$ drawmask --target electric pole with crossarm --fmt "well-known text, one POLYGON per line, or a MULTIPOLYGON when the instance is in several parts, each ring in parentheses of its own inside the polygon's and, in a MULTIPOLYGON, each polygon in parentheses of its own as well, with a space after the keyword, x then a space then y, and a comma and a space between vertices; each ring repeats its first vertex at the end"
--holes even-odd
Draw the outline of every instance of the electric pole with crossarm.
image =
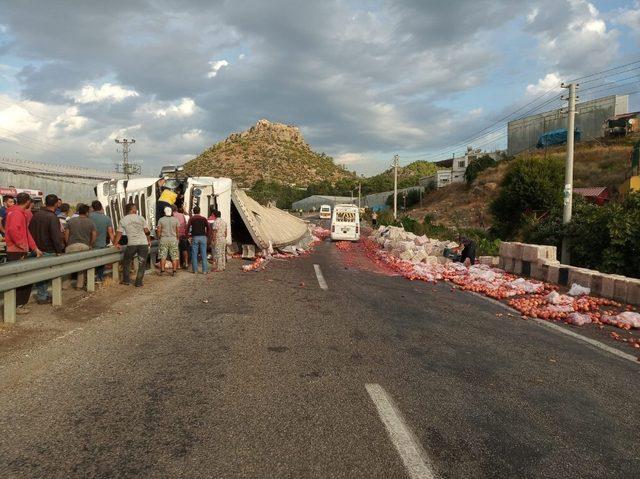
POLYGON ((140 165, 128 163, 130 162, 128 157, 131 146, 137 141, 134 139, 127 140, 126 138, 121 140, 115 139, 115 143, 122 145, 122 152, 123 158, 122 163, 116 166, 116 171, 125 175, 128 180, 131 175, 141 174, 141 169, 140 165))

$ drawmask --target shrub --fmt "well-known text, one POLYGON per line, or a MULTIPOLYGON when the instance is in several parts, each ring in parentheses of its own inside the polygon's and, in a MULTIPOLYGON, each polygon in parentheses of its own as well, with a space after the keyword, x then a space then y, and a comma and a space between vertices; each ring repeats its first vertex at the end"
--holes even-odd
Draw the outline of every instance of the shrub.
POLYGON ((562 205, 564 177, 564 165, 562 160, 558 158, 544 158, 533 160, 521 158, 510 163, 502 183, 499 194, 491 204, 490 209, 495 218, 494 229, 498 236, 504 238, 511 238, 523 224, 525 216, 534 212, 547 212, 556 209, 562 205))
POLYGON ((467 168, 464 175, 466 183, 471 184, 475 180, 480 172, 495 165, 496 161, 492 157, 488 155, 483 155, 470 163, 467 168))

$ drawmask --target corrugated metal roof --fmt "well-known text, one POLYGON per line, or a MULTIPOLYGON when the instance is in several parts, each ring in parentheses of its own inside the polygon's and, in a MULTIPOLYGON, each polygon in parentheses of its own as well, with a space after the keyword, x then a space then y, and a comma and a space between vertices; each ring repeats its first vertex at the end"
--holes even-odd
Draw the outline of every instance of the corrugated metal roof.
POLYGON ((116 172, 76 166, 37 162, 13 158, 0 158, 0 169, 17 173, 36 174, 44 176, 59 176, 81 178, 85 178, 93 180, 98 180, 121 179, 125 176, 116 172))
POLYGON ((251 198, 242 190, 234 188, 231 194, 232 202, 238 211, 257 246, 262 249, 268 249, 270 244, 275 248, 279 248, 299 242, 309 231, 306 222, 286 212, 274 207, 264 207, 251 198))
POLYGON ((602 186, 600 187, 573 188, 573 192, 576 194, 587 197, 598 197, 608 189, 602 186))

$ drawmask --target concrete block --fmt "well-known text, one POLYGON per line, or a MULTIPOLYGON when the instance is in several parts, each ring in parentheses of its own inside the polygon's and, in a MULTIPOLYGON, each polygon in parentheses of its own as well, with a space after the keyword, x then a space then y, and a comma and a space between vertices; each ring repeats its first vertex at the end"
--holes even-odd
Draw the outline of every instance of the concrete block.
POLYGON ((498 267, 500 259, 500 257, 498 256, 494 256, 490 257, 492 258, 491 266, 494 267, 498 267))
POLYGON ((537 262, 540 256, 540 252, 541 246, 537 245, 527 244, 522 244, 522 260, 530 262, 537 262))
POLYGON ((635 279, 629 278, 627 285, 627 289, 626 302, 630 304, 636 305, 640 305, 640 279, 635 279))
POLYGON ((523 272, 523 261, 519 259, 514 259, 513 266, 513 273, 517 275, 521 275, 523 272))
POLYGON ((591 288, 591 278, 595 272, 592 270, 577 267, 569 266, 568 269, 569 270, 568 277, 568 285, 575 283, 581 286, 591 288))
POLYGON ((514 268, 515 260, 512 258, 507 257, 503 259, 503 269, 507 272, 512 273, 514 272, 514 268))
POLYGON ((512 247, 512 255, 511 257, 517 260, 522 260, 524 247, 524 244, 519 242, 514 242, 512 247))
POLYGON ((542 246, 541 254, 543 254, 543 258, 540 259, 544 259, 548 261, 557 261, 557 247, 555 246, 543 245, 545 246, 542 246))
POLYGON ((562 265, 550 264, 546 264, 547 272, 547 276, 546 281, 550 283, 557 284, 559 283, 560 269, 561 271, 562 265))
POLYGON ((508 242, 502 241, 499 247, 499 255, 501 258, 504 257, 512 257, 511 254, 512 249, 511 248, 511 242, 508 242))
POLYGON ((531 272, 530 276, 535 279, 542 281, 547 281, 547 275, 548 267, 545 263, 541 262, 537 262, 535 263, 531 263, 531 272))
POLYGON ((614 298, 614 294, 615 276, 608 274, 601 274, 601 282, 602 282, 599 294, 605 298, 612 299, 614 298))
POLYGON ((629 281, 627 277, 616 275, 614 282, 614 292, 613 299, 620 302, 626 302, 627 298, 628 287, 629 281))
POLYGON ((591 294, 600 296, 602 295, 603 279, 604 275, 597 271, 593 271, 591 277, 590 290, 591 288, 591 294))

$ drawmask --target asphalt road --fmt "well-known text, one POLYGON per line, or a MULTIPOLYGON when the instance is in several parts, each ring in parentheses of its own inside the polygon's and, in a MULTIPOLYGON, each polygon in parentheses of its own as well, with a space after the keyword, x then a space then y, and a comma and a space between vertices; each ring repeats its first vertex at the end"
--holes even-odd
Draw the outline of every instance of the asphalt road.
POLYGON ((376 272, 361 254, 340 251, 325 242, 310 256, 287 261, 273 261, 264 272, 241 273, 236 262, 223 274, 204 276, 187 274, 148 282, 142 290, 113 286, 111 307, 94 320, 38 348, 7 360, 0 370, 0 478, 135 477, 209 478, 354 477, 421 477, 551 477, 555 478, 638 477, 640 466, 640 416, 638 408, 640 366, 529 322, 495 314, 504 311, 481 298, 440 285, 427 285, 376 272), (318 265, 328 288, 321 290, 313 264, 318 265), (384 409, 384 398, 395 404, 384 409))

